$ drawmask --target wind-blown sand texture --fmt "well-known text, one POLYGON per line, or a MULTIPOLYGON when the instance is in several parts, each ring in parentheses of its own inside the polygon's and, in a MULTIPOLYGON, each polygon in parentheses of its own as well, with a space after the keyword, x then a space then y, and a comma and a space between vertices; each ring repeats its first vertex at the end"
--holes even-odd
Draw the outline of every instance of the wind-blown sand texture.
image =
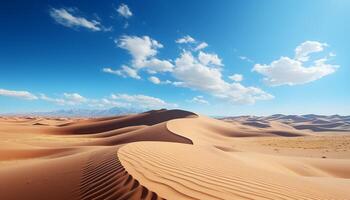
POLYGON ((131 115, 92 119, 48 118, 36 117, 0 117, 0 200, 43 199, 61 200, 118 199, 147 199, 151 200, 162 199, 287 199, 350 199, 350 142, 349 117, 308 115, 304 116, 293 116, 275 115, 268 117, 237 117, 218 120, 180 110, 160 110, 131 115))

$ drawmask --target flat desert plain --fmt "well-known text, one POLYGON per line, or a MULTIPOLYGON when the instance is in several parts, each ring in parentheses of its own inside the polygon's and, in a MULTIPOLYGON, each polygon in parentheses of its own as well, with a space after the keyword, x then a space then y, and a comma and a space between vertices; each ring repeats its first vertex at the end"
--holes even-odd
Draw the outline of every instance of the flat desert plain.
POLYGON ((311 199, 345 200, 350 198, 350 118, 336 115, 330 116, 307 115, 297 116, 273 115, 269 117, 257 117, 249 116, 215 119, 182 110, 159 110, 131 115, 91 119, 28 117, 0 117, 0 200, 13 200, 32 199, 36 200, 141 199, 172 199, 176 200, 189 199, 207 200, 212 199, 311 199))

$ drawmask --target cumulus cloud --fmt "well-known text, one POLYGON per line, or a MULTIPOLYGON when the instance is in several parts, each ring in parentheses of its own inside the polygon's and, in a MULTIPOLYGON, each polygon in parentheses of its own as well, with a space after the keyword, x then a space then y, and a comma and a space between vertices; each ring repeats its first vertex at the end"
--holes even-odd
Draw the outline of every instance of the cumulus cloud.
POLYGON ((71 8, 67 9, 63 8, 59 9, 53 8, 51 9, 50 10, 50 16, 58 23, 64 26, 72 28, 77 28, 81 27, 94 31, 108 31, 111 29, 109 28, 105 28, 99 21, 95 20, 89 20, 83 17, 78 16, 74 16, 75 12, 75 10, 71 8))
POLYGON ((339 66, 326 63, 328 60, 327 56, 321 59, 315 60, 311 60, 312 64, 306 66, 305 62, 309 60, 309 54, 322 51, 326 44, 312 41, 306 41, 297 47, 295 51, 296 52, 295 59, 283 56, 269 64, 257 64, 253 67, 252 71, 258 72, 264 76, 264 80, 269 86, 291 85, 289 86, 308 83, 319 79, 330 74, 334 73, 339 66))
POLYGON ((133 15, 129 8, 126 4, 122 4, 118 7, 117 11, 120 15, 126 18, 128 18, 132 16, 133 15))
POLYGON ((138 75, 138 71, 143 69, 150 74, 155 74, 161 72, 168 72, 172 71, 173 67, 174 67, 170 60, 162 60, 156 57, 159 48, 163 48, 163 45, 157 41, 153 39, 148 36, 139 37, 135 36, 126 36, 126 35, 115 40, 115 42, 119 48, 126 49, 132 58, 131 61, 130 66, 122 65, 120 69, 116 70, 112 70, 111 68, 105 68, 101 70, 104 72, 109 73, 117 75, 124 77, 130 77, 136 79, 140 79, 142 78, 138 75))
POLYGON ((246 56, 239 56, 239 59, 252 63, 255 61, 252 60, 246 56))
POLYGON ((230 76, 229 75, 229 79, 230 79, 236 82, 239 82, 243 80, 243 75, 239 74, 234 74, 230 76))
POLYGON ((194 43, 195 41, 195 39, 188 35, 185 36, 176 40, 175 42, 180 44, 187 43, 194 43))
POLYGON ((122 94, 112 94, 111 97, 111 99, 116 100, 123 102, 129 103, 135 105, 137 105, 143 108, 148 109, 170 108, 178 107, 176 106, 178 105, 174 104, 168 103, 163 100, 159 98, 154 97, 145 95, 139 95, 141 94, 136 95, 122 94))
POLYGON ((173 67, 173 65, 170 61, 166 60, 161 60, 157 58, 151 58, 153 59, 145 60, 141 65, 141 66, 146 68, 149 73, 154 74, 158 72, 168 72, 172 71, 173 67))
POLYGON ((195 90, 199 90, 210 94, 219 98, 221 98, 233 103, 237 103, 250 104, 255 103, 256 100, 268 100, 273 98, 273 96, 269 94, 258 88, 252 87, 246 87, 238 83, 229 83, 223 80, 221 71, 217 68, 206 65, 203 63, 210 63, 208 62, 203 62, 193 56, 191 52, 185 51, 176 59, 175 63, 175 67, 173 71, 173 75, 178 81, 173 83, 174 85, 183 87, 187 87, 195 90))
POLYGON ((155 76, 152 76, 148 78, 149 81, 155 84, 172 84, 173 82, 169 80, 167 80, 163 81, 159 79, 159 78, 155 76))
POLYGON ((204 65, 208 65, 223 66, 222 61, 218 56, 217 54, 203 53, 205 52, 200 51, 198 57, 199 61, 204 65))
POLYGON ((209 46, 208 45, 206 42, 199 42, 195 40, 195 39, 188 35, 185 36, 174 41, 177 43, 180 44, 186 44, 188 43, 192 45, 191 50, 194 51, 198 51, 203 49, 209 46), (194 46, 195 45, 197 46, 194 46))
POLYGON ((163 45, 157 41, 153 39, 152 39, 148 36, 139 37, 135 36, 129 36, 125 35, 120 38, 115 40, 116 45, 119 47, 126 50, 130 53, 134 60, 136 66, 138 66, 140 62, 141 63, 148 58, 156 55, 157 53, 157 49, 159 48, 163 48, 163 45))
POLYGON ((189 102, 203 104, 207 104, 207 105, 210 103, 206 100, 205 100, 203 96, 197 96, 193 97, 190 101, 189 99, 189 102))
MULTIPOLYGON (((132 105, 128 103, 120 102, 118 102, 109 98, 103 98, 101 99, 91 99, 89 100, 87 105, 90 107, 95 107, 106 108, 117 107, 124 108, 131 107, 132 105)), ((133 106, 136 107, 136 105, 133 106)))
POLYGON ((175 67, 173 73, 174 77, 179 80, 178 85, 182 85, 184 86, 191 87, 203 90, 220 90, 223 82, 221 78, 221 71, 216 68, 211 68, 202 64, 198 59, 193 56, 191 52, 185 51, 180 56, 180 57, 175 60, 175 67))
POLYGON ((142 109, 145 110, 152 109, 169 108, 173 108, 178 106, 175 104, 169 103, 159 98, 154 97, 141 94, 132 95, 128 94, 111 94, 110 96, 105 98, 99 99, 91 99, 87 102, 89 106, 94 107, 100 107, 104 108, 113 107, 134 108, 142 109))
POLYGON ((77 93, 65 93, 63 94, 64 96, 67 100, 68 101, 73 102, 78 104, 86 102, 87 100, 86 98, 77 93))
POLYGON ((137 70, 131 68, 125 65, 122 65, 120 69, 118 70, 114 70, 110 68, 103 68, 102 70, 103 72, 113 74, 124 77, 130 77, 136 79, 140 79, 142 78, 138 75, 137 70))
POLYGON ((90 100, 86 98, 77 93, 63 93, 63 95, 61 98, 57 98, 49 97, 44 94, 40 94, 39 99, 53 103, 59 105, 79 105, 85 103, 89 101, 90 100))
POLYGON ((0 96, 4 96, 17 98, 27 100, 35 100, 39 98, 35 95, 27 91, 20 91, 12 90, 0 89, 0 96))
MULTIPOLYGON (((44 101, 55 104, 61 106, 85 106, 107 108, 115 107, 132 108, 138 108, 146 110, 149 109, 172 108, 177 107, 177 104, 167 102, 159 98, 145 95, 141 94, 134 95, 124 94, 113 94, 107 97, 99 98, 97 99, 84 97, 78 93, 64 93, 55 97, 51 97, 41 93, 42 94, 35 95, 27 91, 19 91, 0 89, 0 96, 4 96, 17 98, 27 100, 39 100, 44 101)), ((160 83, 167 83, 165 81, 160 83)))
POLYGON ((131 108, 138 108, 147 110, 148 109, 173 108, 178 106, 176 104, 168 103, 163 100, 159 98, 154 97, 140 94, 135 95, 123 94, 113 94, 108 97, 101 98, 97 99, 83 97, 83 96, 77 93, 64 93, 62 96, 57 98, 49 97, 44 94, 40 94, 39 99, 56 104, 62 106, 78 106, 76 105, 84 106, 106 108, 116 107, 131 108))
POLYGON ((305 41, 295 48, 295 59, 300 61, 304 61, 304 62, 309 60, 309 54, 323 51, 325 47, 329 46, 325 43, 321 43, 317 41, 305 41))
POLYGON ((333 52, 330 52, 329 55, 329 57, 335 57, 337 55, 333 52))
POLYGON ((39 98, 42 100, 53 103, 59 105, 65 105, 67 104, 65 100, 62 98, 55 98, 49 97, 44 94, 40 94, 39 98))
MULTIPOLYGON (((164 48, 162 44, 148 36, 139 37, 137 36, 123 36, 115 41, 117 46, 128 51, 132 58, 130 68, 134 70, 136 79, 140 79, 140 76, 136 74, 140 70, 144 70, 150 74, 153 74, 147 79, 154 84, 170 84, 179 87, 186 87, 194 90, 198 90, 233 103, 243 103, 250 104, 255 103, 256 100, 268 100, 273 98, 272 95, 256 87, 247 87, 237 82, 233 83, 227 82, 222 78, 222 72, 221 72, 223 65, 222 60, 216 53, 207 53, 203 51, 195 51, 191 46, 189 50, 182 49, 180 56, 173 61, 171 60, 161 60, 156 57, 160 48, 164 48), (155 74, 161 72, 169 72, 175 80, 171 81, 170 80, 162 81, 155 74), (197 55, 193 57, 192 52, 197 55)), ((191 36, 186 36, 175 41, 178 43, 197 43, 191 36)), ((113 70, 109 68, 106 68, 102 71, 109 73, 126 76, 121 70, 113 70)), ((202 48, 198 49, 203 49, 207 44, 203 43, 202 48)))
POLYGON ((151 76, 151 78, 150 76, 148 80, 153 83, 156 84, 160 84, 161 82, 159 78, 154 76, 151 76))
POLYGON ((108 97, 101 98, 97 99, 91 98, 87 98, 77 93, 62 93, 64 94, 57 98, 49 97, 44 94, 40 94, 39 99, 56 104, 62 106, 78 106, 76 105, 84 106, 106 108, 116 107, 131 108, 138 108, 147 110, 148 109, 173 108, 178 106, 176 104, 168 103, 162 99, 150 96, 139 94, 135 95, 123 94, 112 94, 108 97))
POLYGON ((194 48, 194 51, 198 51, 203 49, 209 46, 208 45, 206 42, 203 42, 201 43, 194 48))

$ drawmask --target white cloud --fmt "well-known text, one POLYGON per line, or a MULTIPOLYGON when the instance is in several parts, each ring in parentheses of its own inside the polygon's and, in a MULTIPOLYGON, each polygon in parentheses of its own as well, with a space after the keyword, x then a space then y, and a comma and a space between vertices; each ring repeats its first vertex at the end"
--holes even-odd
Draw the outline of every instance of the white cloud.
POLYGON ((178 106, 175 104, 168 103, 161 99, 155 97, 143 95, 138 95, 118 94, 112 94, 111 97, 111 99, 116 100, 118 100, 122 102, 130 103, 130 104, 139 106, 146 109, 150 109, 169 108, 173 108, 178 106))
MULTIPOLYGON (((183 50, 182 54, 175 61, 169 60, 161 60, 156 57, 159 48, 163 48, 162 44, 148 36, 139 37, 135 36, 122 36, 121 38, 115 41, 118 47, 127 50, 132 57, 130 69, 134 70, 134 77, 140 78, 137 72, 142 69, 152 75, 148 80, 155 84, 171 84, 178 87, 185 87, 206 92, 206 93, 233 103, 246 103, 250 104, 255 103, 256 100, 268 100, 273 98, 273 96, 258 88, 244 86, 239 83, 230 83, 223 80, 221 69, 224 65, 218 55, 214 53, 207 53, 202 51, 196 52, 197 57, 194 57, 190 51, 183 50), (164 81, 154 75, 159 72, 169 72, 177 80, 171 81, 168 80, 164 81)), ((195 43, 196 41, 188 35, 176 41, 179 43, 195 43)), ((121 70, 113 70, 109 68, 106 68, 102 71, 109 73, 126 76, 121 70)))
POLYGON ((78 104, 86 102, 87 100, 86 98, 77 93, 65 93, 63 94, 64 96, 67 100, 68 101, 73 102, 78 104))
POLYGON ((187 35, 182 38, 177 39, 175 42, 180 44, 187 43, 194 43, 195 41, 195 39, 188 35, 187 35))
POLYGON ((143 67, 146 67, 148 72, 152 74, 154 74, 158 72, 168 72, 172 71, 173 67, 174 67, 172 63, 170 61, 166 60, 160 60, 156 58, 153 58, 149 60, 145 60, 142 64, 143 67))
POLYGON ((221 59, 219 58, 217 54, 203 53, 205 52, 200 51, 198 57, 199 61, 204 65, 208 65, 223 66, 221 59))
POLYGON ((125 29, 129 27, 129 23, 127 22, 126 22, 123 27, 125 29))
POLYGON ((203 42, 201 43, 194 48, 194 51, 202 50, 203 49, 209 46, 208 45, 206 42, 203 42))
POLYGON ((137 70, 131 68, 125 65, 122 65, 121 69, 117 70, 114 70, 110 68, 103 68, 102 70, 103 72, 113 74, 124 77, 130 77, 136 79, 140 79, 142 78, 138 75, 137 70))
POLYGON ((152 76, 148 78, 149 81, 155 84, 172 84, 173 82, 169 80, 167 80, 163 81, 159 79, 159 78, 155 76, 152 76))
POLYGON ((118 102, 111 99, 105 98, 101 98, 103 99, 90 99, 87 105, 91 107, 99 107, 103 108, 118 107, 128 107, 132 106, 128 103, 118 102))
POLYGON ((173 73, 174 77, 180 81, 179 85, 184 85, 184 86, 196 88, 202 90, 221 90, 223 81, 221 78, 221 72, 216 68, 211 68, 204 65, 195 58, 190 52, 186 51, 181 54, 181 56, 175 60, 175 67, 173 73))
POLYGON ((175 104, 168 103, 161 99, 154 97, 140 94, 136 95, 122 94, 113 94, 109 97, 106 97, 98 99, 92 99, 84 97, 77 93, 64 93, 61 97, 55 98, 49 97, 44 94, 40 94, 39 99, 56 104, 62 106, 79 106, 77 105, 83 106, 96 107, 105 108, 116 107, 131 108, 150 109, 169 108, 173 108, 178 106, 175 104))
POLYGON ((239 56, 239 59, 252 63, 255 61, 252 60, 246 56, 239 56))
POLYGON ((42 100, 46 101, 60 105, 66 105, 66 101, 62 98, 53 98, 49 97, 44 94, 40 94, 39 98, 42 100))
POLYGON ((117 11, 120 15, 126 18, 128 18, 132 16, 133 15, 129 8, 126 4, 122 4, 118 7, 117 11))
POLYGON ((324 43, 307 41, 303 43, 296 48, 296 59, 291 58, 282 56, 280 59, 273 61, 268 65, 264 64, 257 64, 253 67, 252 71, 257 72, 265 76, 264 80, 267 84, 272 86, 287 85, 295 85, 308 83, 319 79, 330 74, 334 73, 339 66, 326 63, 329 59, 327 57, 320 59, 316 60, 312 60, 312 64, 306 67, 304 62, 309 61, 309 54, 311 53, 323 51, 323 47, 328 46, 324 43))
POLYGON ((173 67, 174 67, 170 60, 162 60, 157 58, 158 49, 164 46, 156 40, 152 39, 148 36, 139 37, 135 36, 122 36, 121 38, 114 40, 117 46, 128 51, 128 52, 132 57, 131 63, 130 67, 123 64, 120 69, 116 70, 112 70, 111 68, 105 68, 101 70, 104 72, 114 74, 124 77, 130 77, 136 79, 142 79, 138 74, 138 70, 144 69, 151 74, 155 74, 159 72, 168 72, 172 71, 173 67))
POLYGON ((186 51, 181 54, 181 56, 175 60, 175 67, 173 73, 174 77, 179 81, 172 83, 177 86, 192 88, 191 89, 203 91, 208 93, 219 98, 224 99, 230 102, 235 103, 239 103, 250 104, 255 103, 256 100, 268 100, 273 98, 273 96, 269 94, 258 88, 252 87, 246 87, 238 83, 229 83, 223 80, 221 72, 218 68, 212 67, 205 65, 192 55, 191 52, 186 51))
POLYGON ((34 100, 38 99, 38 97, 31 93, 27 91, 18 91, 12 90, 0 89, 0 96, 4 96, 17 98, 27 100, 34 100))
POLYGON ((67 9, 63 8, 59 9, 52 8, 50 11, 50 16, 58 23, 64 26, 72 28, 81 27, 83 27, 93 31, 109 31, 112 29, 103 27, 99 21, 95 20, 89 20, 83 17, 75 16, 74 15, 74 9, 67 9))
POLYGON ((151 78, 150 76, 148 80, 153 83, 156 84, 160 84, 161 82, 159 78, 154 76, 151 76, 151 78))
POLYGON ((78 105, 89 102, 90 100, 84 97, 77 93, 63 93, 63 97, 61 98, 55 98, 49 97, 44 94, 40 94, 39 99, 53 103, 59 105, 78 105))
POLYGON ((115 40, 115 42, 118 46, 119 47, 128 51, 131 55, 135 61, 136 64, 145 60, 150 57, 155 56, 157 53, 157 49, 162 47, 164 46, 157 41, 152 39, 148 36, 139 37, 135 36, 125 36, 127 35, 123 36, 119 39, 115 40))
POLYGON ((147 36, 140 37, 134 36, 122 36, 120 39, 115 41, 118 46, 119 47, 128 51, 132 57, 132 67, 136 70, 143 68, 147 68, 149 72, 153 73, 171 71, 174 66, 167 60, 161 60, 155 57, 158 52, 158 49, 163 47, 163 45, 157 41, 147 36))
POLYGON ((190 101, 189 99, 189 102, 203 104, 207 104, 208 106, 209 102, 206 100, 205 100, 203 96, 195 96, 197 97, 193 97, 190 101))
POLYGON ((243 75, 239 74, 234 74, 230 76, 229 75, 229 79, 230 79, 236 82, 239 82, 243 80, 243 75))
MULTIPOLYGON (((17 98, 27 100, 40 100, 48 102, 62 106, 85 106, 106 108, 111 107, 137 108, 148 110, 146 109, 174 108, 179 106, 176 104, 167 102, 159 98, 154 97, 140 94, 135 95, 123 94, 113 94, 109 97, 106 98, 94 99, 87 98, 77 93, 64 93, 56 97, 50 97, 44 94, 39 94, 37 96, 27 91, 16 91, 10 90, 0 89, 0 96, 4 96, 17 98)), ((168 83, 168 81, 164 81, 163 83, 168 83)))
POLYGON ((309 60, 309 54, 323 51, 325 47, 329 46, 325 43, 321 43, 317 41, 306 41, 296 47, 295 52, 295 59, 304 62, 309 60))
POLYGON ((335 57, 337 55, 333 52, 330 52, 329 55, 329 57, 335 57))

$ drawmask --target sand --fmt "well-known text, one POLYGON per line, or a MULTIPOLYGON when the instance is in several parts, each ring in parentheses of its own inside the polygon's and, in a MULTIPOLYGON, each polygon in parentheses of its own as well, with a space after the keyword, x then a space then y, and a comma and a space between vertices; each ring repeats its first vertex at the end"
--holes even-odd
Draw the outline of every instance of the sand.
POLYGON ((341 199, 350 199, 350 132, 348 128, 348 119, 340 116, 289 116, 277 115, 261 118, 244 117, 236 118, 215 119, 180 110, 159 110, 139 114, 95 119, 52 118, 34 117, 0 117, 0 200, 39 199, 73 199, 175 199, 341 199))

